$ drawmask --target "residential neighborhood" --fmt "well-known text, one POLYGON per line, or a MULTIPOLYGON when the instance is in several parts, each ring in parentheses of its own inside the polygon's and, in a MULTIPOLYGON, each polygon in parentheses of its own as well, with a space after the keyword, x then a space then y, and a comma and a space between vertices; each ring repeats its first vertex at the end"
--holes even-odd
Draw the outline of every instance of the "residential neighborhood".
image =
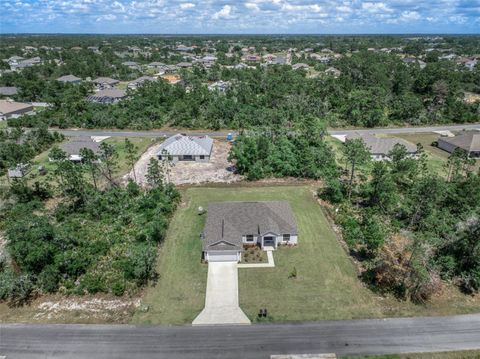
MULTIPOLYGON (((45 4, 35 0, 28 5, 38 10, 27 28, 2 18, 0 41, 0 357, 13 358, 289 358, 443 358, 476 358, 480 353, 480 64, 480 38, 468 20, 450 16, 451 34, 427 29, 444 21, 428 12, 428 26, 416 28, 424 5, 388 2, 324 3, 284 1, 229 3, 110 2, 107 13, 98 13, 105 3, 45 4), (68 31, 40 31, 34 24, 48 9, 70 8, 68 31), (352 34, 318 28, 338 20, 346 30, 357 24, 352 34), (145 31, 147 25, 162 17, 162 30, 145 31), (189 22, 191 16, 212 19, 212 26, 189 22), (299 21, 296 14, 301 12, 302 28, 290 28, 299 21), (241 11, 250 12, 240 28, 241 11), (378 25, 365 28, 372 17, 378 25), (363 15, 350 21, 357 10, 363 15)), ((12 20, 30 11, 29 6, 7 0, 5 13, 12 20)), ((452 4, 462 17, 471 6, 452 4)))

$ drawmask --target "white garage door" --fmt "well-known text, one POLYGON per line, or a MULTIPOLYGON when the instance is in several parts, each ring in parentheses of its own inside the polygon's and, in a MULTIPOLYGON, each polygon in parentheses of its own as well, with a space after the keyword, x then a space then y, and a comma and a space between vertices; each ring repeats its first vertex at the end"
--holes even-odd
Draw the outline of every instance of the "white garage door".
POLYGON ((218 262, 233 261, 237 261, 238 259, 237 252, 235 251, 223 251, 215 252, 209 251, 211 252, 207 252, 207 260, 211 262, 218 262))

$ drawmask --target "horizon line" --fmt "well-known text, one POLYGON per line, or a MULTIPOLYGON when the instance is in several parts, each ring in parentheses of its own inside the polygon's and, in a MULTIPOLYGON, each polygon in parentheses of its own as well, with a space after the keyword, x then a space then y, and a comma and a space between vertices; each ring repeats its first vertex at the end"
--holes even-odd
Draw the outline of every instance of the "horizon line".
POLYGON ((480 36, 480 32, 464 32, 466 33, 458 32, 390 32, 373 32, 357 33, 353 32, 339 33, 263 33, 214 33, 166 33, 144 32, 137 33, 105 32, 25 32, 0 32, 0 36, 33 35, 104 35, 117 36, 121 35, 128 36, 142 35, 157 36, 376 36, 393 36, 414 35, 453 36, 457 35, 480 36))

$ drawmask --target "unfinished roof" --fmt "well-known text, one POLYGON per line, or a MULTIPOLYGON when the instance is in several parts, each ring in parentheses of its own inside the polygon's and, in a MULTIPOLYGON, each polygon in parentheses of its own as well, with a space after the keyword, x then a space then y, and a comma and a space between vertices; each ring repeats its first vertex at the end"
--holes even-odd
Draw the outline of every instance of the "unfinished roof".
POLYGON ((165 140, 161 145, 156 155, 161 155, 164 150, 170 155, 175 156, 190 155, 194 156, 199 155, 210 155, 212 149, 213 143, 213 139, 208 136, 189 136, 178 134, 165 140))
POLYGON ((6 100, 0 100, 0 114, 6 115, 20 111, 24 111, 33 110, 33 106, 31 104, 12 101, 6 100))
POLYGON ((247 235, 263 235, 269 233, 273 233, 277 235, 286 234, 298 234, 296 223, 289 203, 285 201, 268 201, 264 202, 213 202, 208 205, 207 219, 203 234, 203 246, 204 250, 217 250, 242 249, 242 236, 247 235))
POLYGON ((118 83, 119 82, 118 80, 107 77, 99 77, 91 81, 96 84, 102 84, 113 85, 118 83))
POLYGON ((469 131, 458 135, 454 137, 446 138, 441 138, 438 140, 447 143, 449 143, 464 150, 468 152, 475 152, 480 151, 480 133, 471 131, 469 131))
POLYGON ((388 155, 393 149, 397 144, 403 145, 406 149, 408 153, 416 153, 417 151, 416 146, 409 142, 399 138, 383 138, 377 137, 372 134, 363 134, 355 133, 347 136, 346 140, 358 139, 358 138, 362 139, 366 146, 373 155, 377 154, 388 155))
POLYGON ((78 137, 67 142, 62 144, 58 147, 70 156, 77 156, 80 154, 80 150, 83 148, 91 149, 97 155, 100 151, 100 143, 94 141, 89 137, 78 137))
POLYGON ((58 78, 57 77, 57 81, 64 82, 77 82, 82 80, 82 79, 77 77, 73 75, 65 75, 58 78))

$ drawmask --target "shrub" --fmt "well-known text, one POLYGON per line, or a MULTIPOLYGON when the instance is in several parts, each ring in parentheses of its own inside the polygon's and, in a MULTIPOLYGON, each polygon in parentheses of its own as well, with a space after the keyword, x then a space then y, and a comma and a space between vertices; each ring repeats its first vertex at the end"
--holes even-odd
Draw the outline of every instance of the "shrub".
POLYGON ((344 200, 345 192, 343 184, 337 179, 328 179, 325 187, 317 191, 317 195, 321 198, 335 204, 340 203, 344 200))

